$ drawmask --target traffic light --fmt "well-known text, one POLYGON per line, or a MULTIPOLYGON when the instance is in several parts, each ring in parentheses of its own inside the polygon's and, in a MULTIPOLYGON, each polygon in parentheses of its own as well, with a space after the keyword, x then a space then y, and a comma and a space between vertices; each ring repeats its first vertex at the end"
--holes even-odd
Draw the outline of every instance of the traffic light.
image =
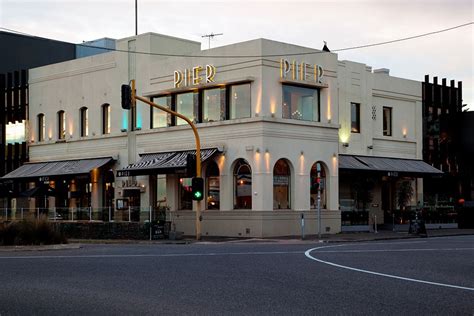
POLYGON ((130 85, 123 84, 121 87, 121 102, 122 108, 126 110, 130 110, 132 106, 132 89, 130 86, 130 85))
POLYGON ((204 182, 203 178, 199 177, 196 177, 192 178, 192 199, 196 201, 198 201, 203 200, 204 194, 204 182))
POLYGON ((196 176, 196 155, 194 154, 187 154, 186 161, 186 174, 188 177, 192 177, 196 176))

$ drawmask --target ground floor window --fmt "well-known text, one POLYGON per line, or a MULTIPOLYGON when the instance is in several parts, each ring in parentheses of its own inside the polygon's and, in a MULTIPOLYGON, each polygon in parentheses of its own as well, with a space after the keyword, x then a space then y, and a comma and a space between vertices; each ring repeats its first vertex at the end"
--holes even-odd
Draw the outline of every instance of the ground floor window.
POLYGON ((252 209, 252 175, 251 168, 247 161, 243 159, 239 159, 236 163, 234 169, 234 189, 235 187, 234 196, 234 209, 252 209))
POLYGON ((310 206, 313 210, 317 208, 318 194, 318 189, 321 189, 320 198, 321 198, 320 205, 321 208, 327 208, 326 201, 326 174, 324 166, 321 162, 317 162, 311 167, 310 180, 310 206))
POLYGON ((291 177, 290 168, 287 161, 283 159, 279 159, 276 163, 274 167, 273 174, 273 209, 291 209, 290 200, 290 183, 291 177))
POLYGON ((179 209, 182 210, 192 210, 192 178, 180 178, 179 181, 179 209))

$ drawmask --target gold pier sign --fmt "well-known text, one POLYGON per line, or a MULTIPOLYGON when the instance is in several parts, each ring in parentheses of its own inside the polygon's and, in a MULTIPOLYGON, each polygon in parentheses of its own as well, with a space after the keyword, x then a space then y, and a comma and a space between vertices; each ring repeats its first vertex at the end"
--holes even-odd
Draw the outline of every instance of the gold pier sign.
POLYGON ((291 62, 286 59, 280 59, 280 78, 283 79, 291 78, 292 80, 311 81, 321 84, 324 74, 324 70, 322 66, 316 64, 312 65, 308 64, 304 62, 291 61, 291 62))
POLYGON ((199 66, 194 67, 191 69, 186 69, 183 71, 178 70, 174 71, 174 87, 176 88, 197 85, 204 83, 209 83, 214 82, 214 78, 216 73, 216 68, 212 65, 206 65, 205 67, 199 66))

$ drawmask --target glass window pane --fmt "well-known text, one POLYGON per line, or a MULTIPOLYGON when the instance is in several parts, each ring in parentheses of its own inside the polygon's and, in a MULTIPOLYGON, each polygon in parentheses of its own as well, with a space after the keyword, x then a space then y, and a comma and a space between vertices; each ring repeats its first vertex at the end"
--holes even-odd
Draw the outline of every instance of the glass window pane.
POLYGON ((158 175, 157 176, 157 198, 158 206, 162 206, 163 207, 167 205, 167 180, 166 175, 162 174, 158 175))
POLYGON ((290 169, 286 161, 279 159, 275 165, 273 172, 273 209, 290 209, 290 169))
MULTIPOLYGON (((166 112, 156 108, 152 107, 151 108, 152 113, 151 122, 151 128, 155 128, 166 127, 170 125, 169 122, 169 114, 166 112)), ((165 107, 170 108, 171 104, 171 96, 164 96, 162 97, 155 98, 154 97, 153 102, 161 106, 165 107)))
POLYGON ((238 85, 231 86, 230 107, 230 119, 242 118, 246 118, 250 117, 251 101, 251 96, 250 83, 246 84, 238 85))
POLYGON ((284 118, 312 121, 319 121, 319 90, 315 89, 285 85, 283 85, 283 93, 282 116, 284 118))
POLYGON ((360 133, 360 104, 356 103, 351 103, 351 132, 354 133, 360 133))
POLYGON ((242 159, 238 161, 235 167, 234 172, 234 183, 235 187, 234 204, 234 209, 252 209, 252 176, 250 167, 246 161, 242 159))
POLYGON ((180 210, 192 210, 192 178, 180 178, 179 181, 179 196, 180 200, 179 207, 180 210))
MULTIPOLYGON (((176 106, 177 112, 184 115, 192 121, 195 122, 196 120, 195 110, 195 106, 197 99, 197 93, 191 92, 189 93, 178 94, 176 97, 176 106)), ((187 124, 183 119, 177 118, 176 125, 182 125, 187 124)))
POLYGON ((391 108, 385 107, 383 109, 383 135, 387 136, 391 136, 392 134, 392 130, 391 132, 392 127, 391 108))
POLYGON ((225 89, 218 88, 216 89, 209 89, 203 91, 203 122, 207 122, 220 121, 225 119, 225 89))

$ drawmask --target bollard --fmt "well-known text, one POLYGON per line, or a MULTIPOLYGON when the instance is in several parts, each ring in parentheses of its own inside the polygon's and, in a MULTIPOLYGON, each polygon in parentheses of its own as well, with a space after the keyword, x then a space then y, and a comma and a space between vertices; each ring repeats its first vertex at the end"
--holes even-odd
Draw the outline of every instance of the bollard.
POLYGON ((150 204, 149 209, 149 239, 151 242, 152 238, 152 207, 150 204))
POLYGON ((304 213, 301 213, 301 239, 304 240, 305 238, 305 224, 304 213))
POLYGON ((377 233, 377 218, 375 214, 374 217, 374 233, 377 233))
POLYGON ((128 218, 129 216, 128 222, 131 222, 131 206, 129 206, 128 211, 128 216, 129 214, 128 218))
POLYGON ((24 212, 22 207, 21 210, 21 220, 25 219, 24 218, 23 216, 25 216, 23 214, 24 212))
POLYGON ((89 207, 89 220, 91 223, 92 219, 92 207, 89 207))
POLYGON ((109 217, 109 222, 111 222, 111 206, 108 207, 109 217))
POLYGON ((395 214, 392 214, 392 229, 394 233, 396 231, 395 226, 395 214))
POLYGON ((39 220, 39 215, 40 211, 39 210, 39 206, 37 209, 37 220, 39 220))

